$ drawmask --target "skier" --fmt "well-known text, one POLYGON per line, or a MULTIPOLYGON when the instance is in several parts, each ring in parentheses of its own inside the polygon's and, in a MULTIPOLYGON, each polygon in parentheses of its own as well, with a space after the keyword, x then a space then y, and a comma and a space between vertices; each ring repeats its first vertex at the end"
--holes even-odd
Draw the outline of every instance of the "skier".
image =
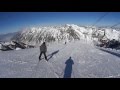
POLYGON ((46 43, 44 41, 43 44, 40 46, 40 50, 39 61, 41 60, 41 56, 43 53, 45 58, 47 61, 47 57, 46 54, 47 50, 46 43))
POLYGON ((66 42, 65 43, 66 45, 66 42))

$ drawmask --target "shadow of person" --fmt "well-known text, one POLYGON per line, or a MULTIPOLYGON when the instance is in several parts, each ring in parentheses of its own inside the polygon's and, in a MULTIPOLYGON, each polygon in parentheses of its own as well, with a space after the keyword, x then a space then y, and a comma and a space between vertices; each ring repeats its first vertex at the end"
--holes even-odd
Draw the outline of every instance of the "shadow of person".
POLYGON ((50 56, 47 60, 51 59, 53 56, 54 55, 58 53, 60 51, 58 50, 56 51, 55 51, 49 55, 47 56, 50 56))
POLYGON ((64 73, 64 78, 71 78, 72 68, 73 63, 74 65, 73 59, 72 61, 71 56, 65 63, 66 65, 64 73))

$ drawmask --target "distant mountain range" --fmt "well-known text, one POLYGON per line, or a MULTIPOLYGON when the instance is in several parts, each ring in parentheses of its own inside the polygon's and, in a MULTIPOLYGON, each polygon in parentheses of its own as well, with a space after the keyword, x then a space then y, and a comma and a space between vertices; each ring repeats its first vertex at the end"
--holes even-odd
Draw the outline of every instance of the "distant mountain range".
POLYGON ((27 28, 21 31, 13 33, 6 34, 4 35, 0 35, 0 41, 5 41, 14 40, 23 42, 27 44, 30 43, 41 43, 43 41, 50 42, 59 41, 63 40, 67 42, 68 41, 75 40, 79 40, 83 39, 84 40, 91 41, 101 39, 107 40, 110 39, 108 40, 116 39, 114 40, 120 41, 120 31, 118 30, 117 30, 110 28, 104 28, 92 27, 88 27, 80 26, 73 24, 66 24, 64 25, 58 26, 36 27, 27 28))
POLYGON ((0 37, 0 41, 4 42, 11 41, 12 38, 14 38, 12 37, 18 33, 19 32, 13 32, 13 33, 1 34, 0 37))

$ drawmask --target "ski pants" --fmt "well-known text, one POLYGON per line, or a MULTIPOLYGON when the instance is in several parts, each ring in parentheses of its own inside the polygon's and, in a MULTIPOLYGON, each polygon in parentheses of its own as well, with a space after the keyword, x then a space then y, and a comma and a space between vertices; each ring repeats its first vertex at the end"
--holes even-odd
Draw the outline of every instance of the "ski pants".
POLYGON ((47 60, 46 52, 40 52, 39 60, 40 59, 41 59, 42 54, 44 54, 45 59, 47 60))

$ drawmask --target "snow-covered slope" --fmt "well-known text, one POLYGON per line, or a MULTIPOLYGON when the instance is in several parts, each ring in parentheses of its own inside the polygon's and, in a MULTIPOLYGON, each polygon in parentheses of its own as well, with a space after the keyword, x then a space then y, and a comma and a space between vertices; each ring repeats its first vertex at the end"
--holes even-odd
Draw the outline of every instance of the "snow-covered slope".
POLYGON ((120 77, 120 51, 118 51, 114 50, 114 51, 106 49, 101 48, 97 48, 95 47, 91 44, 80 40, 81 41, 72 41, 65 44, 58 42, 54 42, 56 43, 49 44, 48 49, 47 56, 49 60, 47 63, 44 58, 39 63, 38 60, 39 52, 39 48, 25 49, 24 50, 0 52, 0 77, 3 78, 65 78, 69 77, 74 78, 103 78, 120 77))
POLYGON ((67 25, 56 26, 40 27, 35 27, 27 28, 22 31, 18 32, 12 39, 14 40, 18 40, 23 42, 26 43, 35 43, 33 44, 40 43, 42 41, 52 42, 55 41, 62 41, 60 40, 69 41, 74 40, 78 39, 76 40, 82 40, 80 39, 90 41, 102 39, 107 39, 111 40, 114 39, 120 41, 120 31, 113 29, 109 28, 105 28, 91 27, 85 27, 72 24, 65 24, 67 25))

